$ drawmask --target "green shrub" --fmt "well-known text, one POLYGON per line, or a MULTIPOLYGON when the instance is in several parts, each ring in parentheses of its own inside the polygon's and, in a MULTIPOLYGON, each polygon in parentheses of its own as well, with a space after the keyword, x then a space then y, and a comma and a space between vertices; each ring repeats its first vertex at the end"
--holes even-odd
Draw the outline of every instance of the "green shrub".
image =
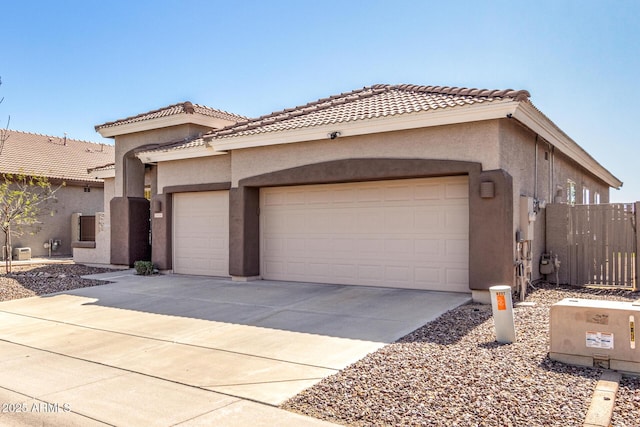
POLYGON ((154 272, 154 266, 152 262, 150 261, 135 261, 134 263, 134 267, 138 275, 152 275, 154 272))

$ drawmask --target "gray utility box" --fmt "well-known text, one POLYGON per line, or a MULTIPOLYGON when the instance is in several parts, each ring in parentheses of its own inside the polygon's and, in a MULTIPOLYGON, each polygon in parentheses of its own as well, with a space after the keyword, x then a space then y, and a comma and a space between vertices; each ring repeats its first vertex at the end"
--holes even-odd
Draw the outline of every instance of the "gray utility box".
POLYGON ((637 326, 640 321, 640 301, 632 302, 606 301, 567 298, 551 306, 550 315, 550 358, 565 363, 584 366, 593 366, 633 373, 640 373, 640 344, 637 337, 637 326))
POLYGON ((14 259, 17 260, 30 260, 31 258, 31 248, 25 247, 21 248, 14 248, 14 259))

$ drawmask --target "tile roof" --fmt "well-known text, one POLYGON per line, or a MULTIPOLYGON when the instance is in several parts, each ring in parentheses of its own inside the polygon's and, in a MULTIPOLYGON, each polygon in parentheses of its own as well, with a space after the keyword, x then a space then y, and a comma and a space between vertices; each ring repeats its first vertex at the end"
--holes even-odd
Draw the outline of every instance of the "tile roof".
POLYGON ((109 122, 95 126, 96 131, 102 129, 131 123, 140 122, 157 118, 171 116, 181 114, 192 114, 197 113, 203 115, 222 119, 235 121, 246 120, 247 117, 197 104, 193 104, 189 101, 175 104, 155 110, 118 120, 109 122))
POLYGON ((62 179, 68 181, 101 182, 88 175, 88 169, 114 162, 115 156, 115 150, 113 145, 88 142, 61 137, 57 137, 17 131, 7 130, 8 136, 0 153, 0 173, 25 173, 44 176, 53 179, 62 179))
POLYGON ((281 111, 228 126, 220 130, 211 131, 203 137, 219 139, 234 136, 248 135, 355 121, 448 108, 453 108, 506 99, 520 101, 529 99, 528 91, 474 89, 453 87, 406 85, 386 85, 380 84, 312 102, 305 105, 281 111))
POLYGON ((300 106, 283 110, 253 119, 247 119, 221 129, 212 131, 199 138, 186 142, 169 144, 150 151, 168 151, 204 145, 206 140, 219 140, 233 137, 260 134, 349 122, 449 108, 455 108, 504 100, 524 101, 529 99, 530 93, 524 90, 494 90, 437 86, 395 85, 379 84, 322 99, 300 106))

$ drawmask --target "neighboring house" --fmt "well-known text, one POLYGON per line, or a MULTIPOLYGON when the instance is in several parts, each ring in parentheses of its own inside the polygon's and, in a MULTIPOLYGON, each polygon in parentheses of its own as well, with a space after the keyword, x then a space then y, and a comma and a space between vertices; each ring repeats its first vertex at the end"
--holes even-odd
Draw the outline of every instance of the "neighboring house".
POLYGON ((47 177, 54 187, 64 184, 56 193, 56 201, 51 204, 54 214, 41 216, 38 232, 33 228, 26 228, 24 234, 11 238, 14 251, 18 248, 30 248, 31 256, 68 256, 72 254, 72 241, 83 239, 92 240, 91 226, 87 231, 86 225, 81 236, 80 215, 93 216, 95 212, 103 210, 103 183, 101 179, 90 178, 86 169, 114 161, 114 145, 87 142, 61 137, 49 136, 17 131, 8 130, 6 140, 0 153, 0 174, 14 174, 23 173, 29 175, 47 177), (75 221, 72 225, 72 215, 75 221))
POLYGON ((96 126, 101 136, 115 138, 116 154, 112 214, 120 219, 111 229, 111 263, 131 265, 135 260, 149 258, 161 269, 177 273, 232 277, 237 280, 266 279, 470 292, 478 299, 485 299, 490 285, 514 283, 514 267, 520 245, 515 239, 528 240, 533 254, 534 278, 540 277, 536 265, 545 244, 544 206, 547 202, 566 200, 579 203, 608 202, 610 189, 623 184, 529 102, 529 92, 406 85, 374 85, 251 120, 187 103, 96 126), (151 203, 144 199, 145 181, 151 193, 151 203), (151 246, 146 227, 151 217, 151 246))

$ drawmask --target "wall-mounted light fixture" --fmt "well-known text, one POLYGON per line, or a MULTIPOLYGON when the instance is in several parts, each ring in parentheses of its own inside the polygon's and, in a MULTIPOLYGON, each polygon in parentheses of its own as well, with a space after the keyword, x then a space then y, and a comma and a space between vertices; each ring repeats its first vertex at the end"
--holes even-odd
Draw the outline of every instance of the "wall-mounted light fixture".
POLYGON ((494 182, 490 181, 485 181, 487 182, 481 182, 480 185, 480 197, 483 198, 491 198, 495 197, 495 186, 494 182))
POLYGON ((153 211, 154 213, 158 213, 162 212, 162 204, 161 200, 154 200, 153 203, 153 211))
POLYGON ((332 140, 333 140, 341 136, 341 133, 338 131, 333 131, 328 134, 328 138, 332 140))

